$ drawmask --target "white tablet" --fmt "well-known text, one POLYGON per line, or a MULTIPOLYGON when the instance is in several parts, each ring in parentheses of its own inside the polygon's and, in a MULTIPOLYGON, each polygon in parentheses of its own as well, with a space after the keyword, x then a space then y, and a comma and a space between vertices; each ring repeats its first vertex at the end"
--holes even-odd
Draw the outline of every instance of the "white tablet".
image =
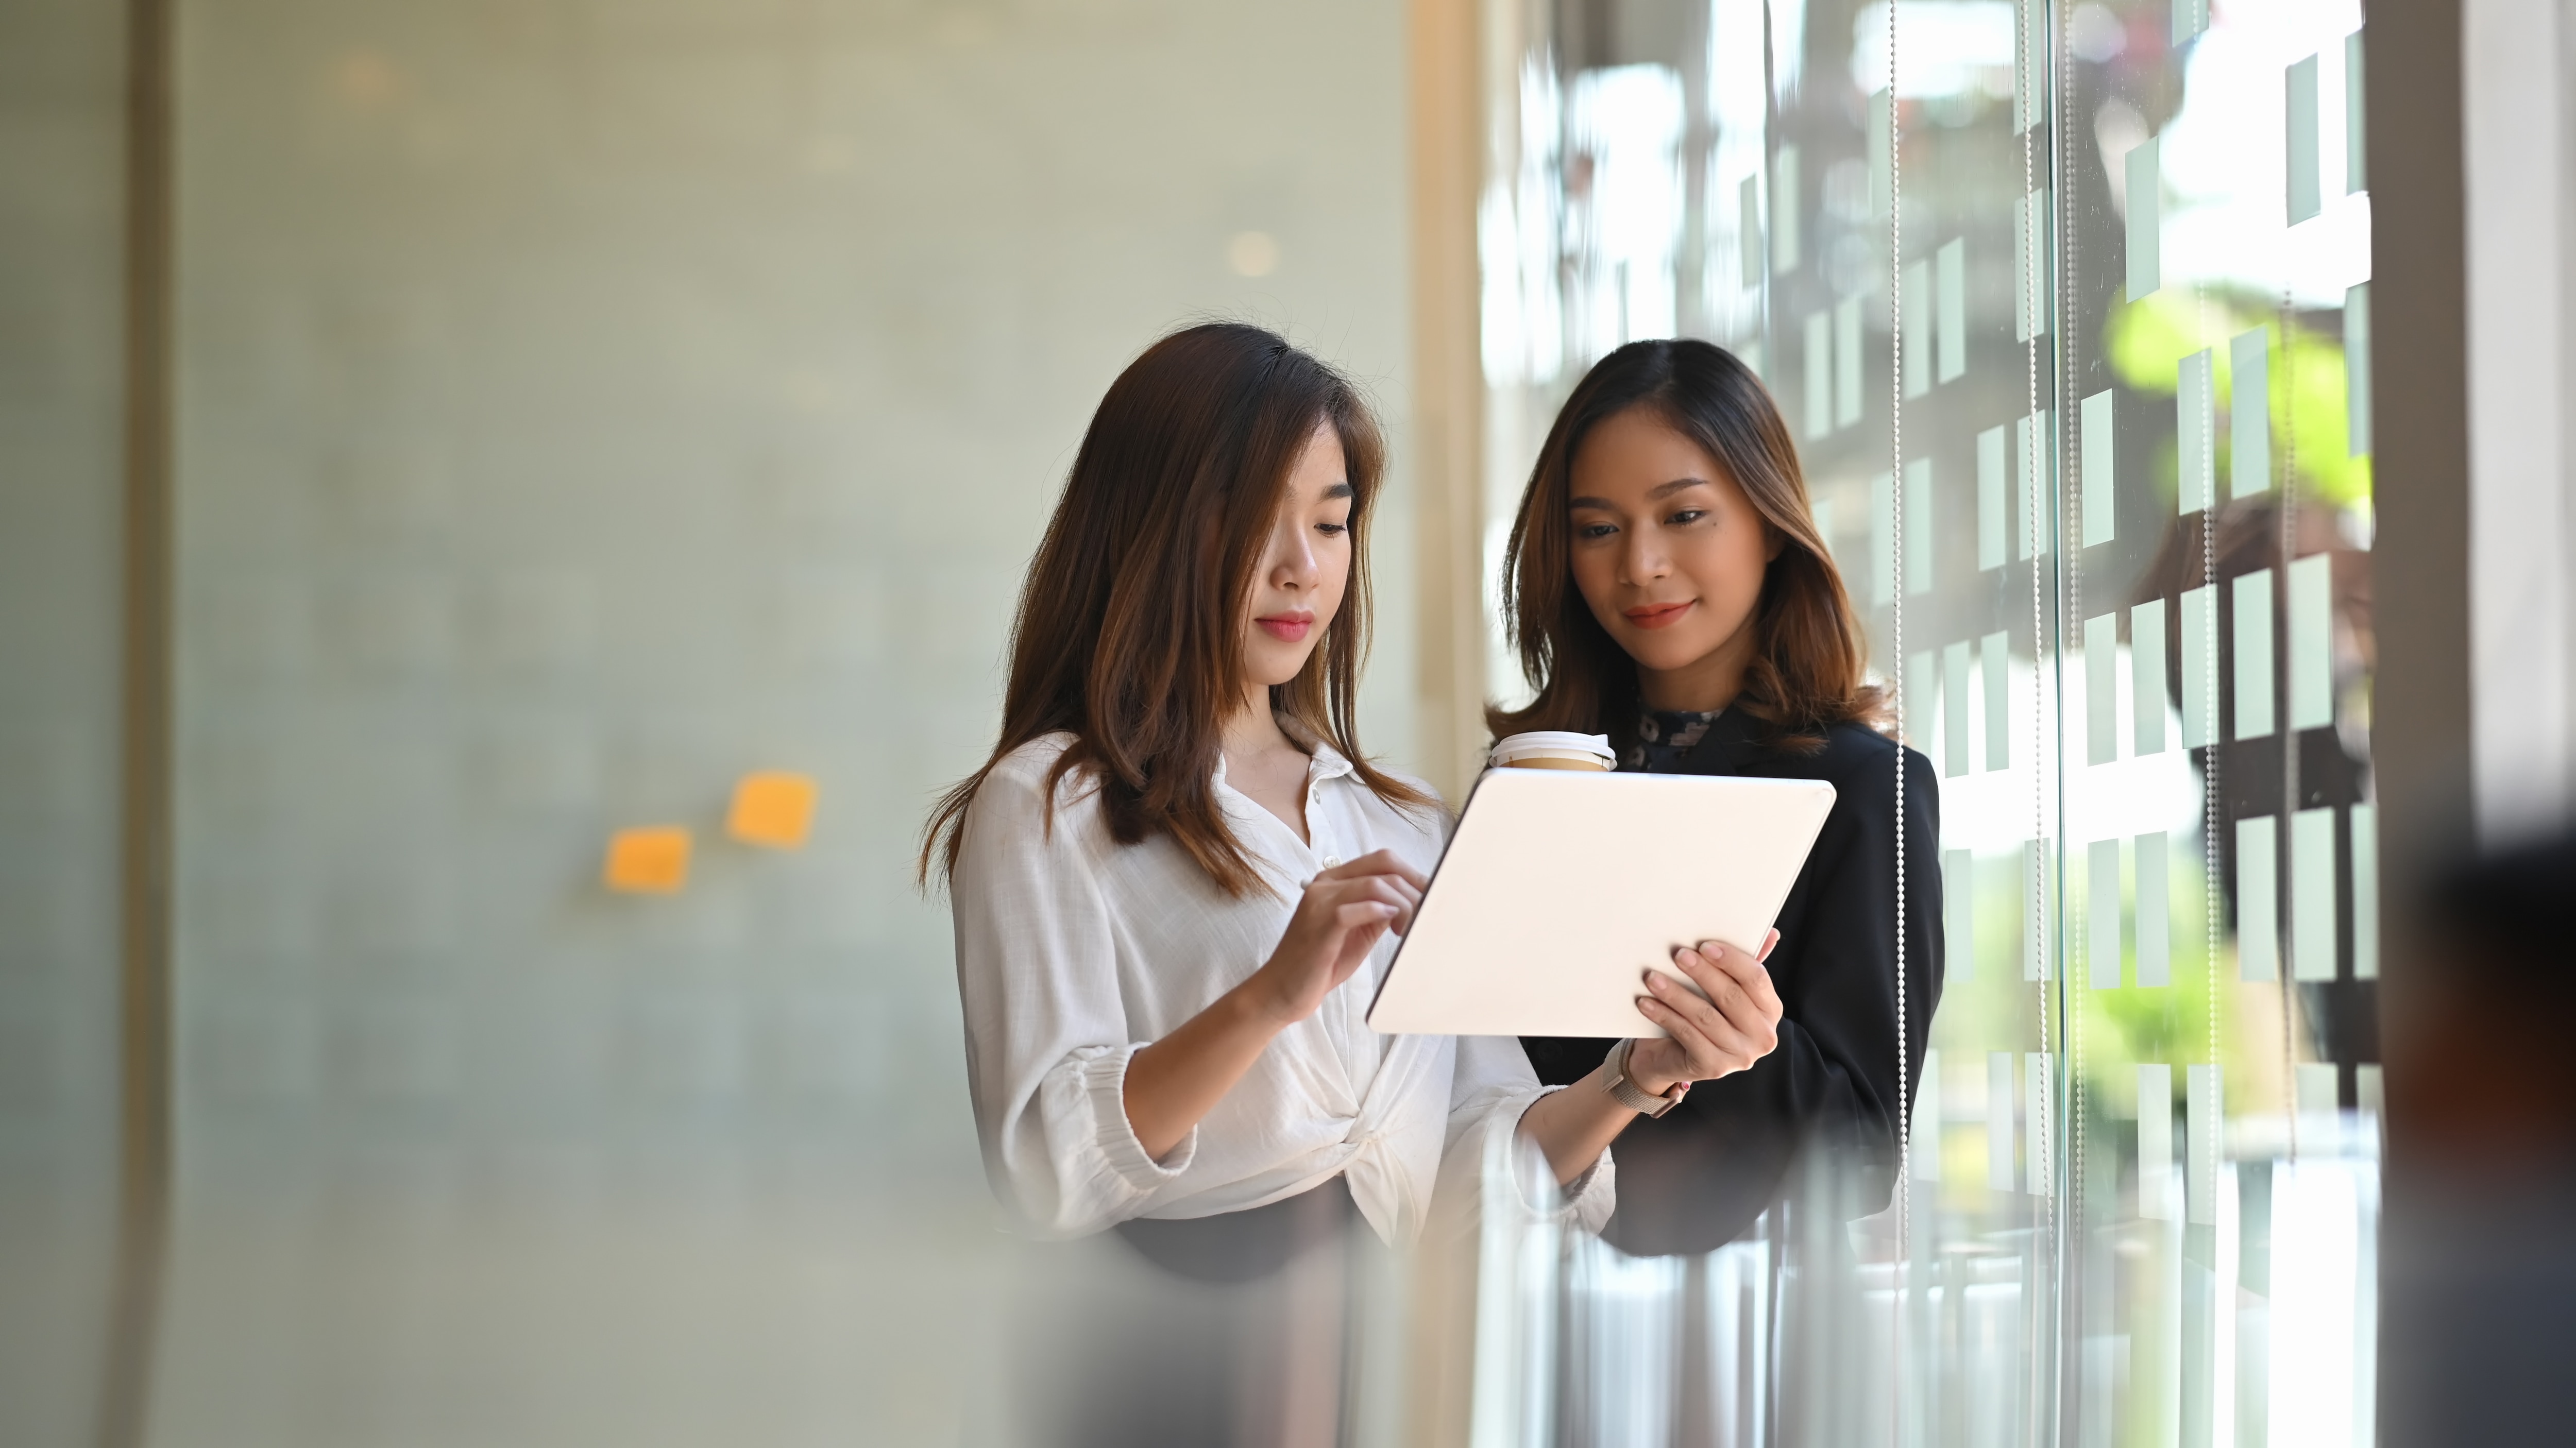
POLYGON ((1639 1037, 1665 1035, 1634 1008, 1647 967, 1680 977, 1670 958, 1674 948, 1710 939, 1754 951, 1770 929, 1836 797, 1832 785, 1819 781, 1497 768, 1481 777, 1370 1009, 1368 1022, 1379 1033, 1639 1037))

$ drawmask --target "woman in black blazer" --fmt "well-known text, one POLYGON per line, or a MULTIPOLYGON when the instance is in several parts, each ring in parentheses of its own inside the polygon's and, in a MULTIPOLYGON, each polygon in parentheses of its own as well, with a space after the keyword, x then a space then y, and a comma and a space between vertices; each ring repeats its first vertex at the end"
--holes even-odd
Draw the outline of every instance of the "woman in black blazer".
MULTIPOLYGON (((1619 1204, 1604 1236, 1638 1254, 1702 1252, 1735 1238, 1789 1188, 1793 1168, 1827 1169, 1844 1194, 1837 1214, 1861 1215, 1884 1207, 1943 976, 1937 783, 1926 759, 1878 732, 1884 700, 1863 678, 1863 630, 1814 521, 1794 446, 1768 391, 1735 357, 1705 342, 1631 342, 1597 363, 1560 411, 1526 489, 1506 554, 1507 617, 1536 700, 1489 717, 1497 735, 1544 729, 1610 734, 1624 770, 1827 780, 1838 796, 1781 913, 1769 967, 1785 1008, 1776 1049, 1749 1069, 1694 1085, 1670 1112, 1632 1123, 1616 1141, 1619 1204)), ((1542 1083, 1571 1083, 1596 1069, 1613 1041, 1527 1037, 1523 1043, 1542 1083)))

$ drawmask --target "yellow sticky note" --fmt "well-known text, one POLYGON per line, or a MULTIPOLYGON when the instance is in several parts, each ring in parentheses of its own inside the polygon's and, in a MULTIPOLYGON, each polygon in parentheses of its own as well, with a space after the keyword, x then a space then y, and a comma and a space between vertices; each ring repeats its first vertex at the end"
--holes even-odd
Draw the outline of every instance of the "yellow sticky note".
POLYGON ((749 843, 784 849, 800 848, 808 839, 818 794, 816 782, 808 776, 783 772, 759 772, 744 776, 735 787, 727 822, 727 830, 734 838, 749 843))
POLYGON ((603 871, 603 882, 610 890, 633 893, 676 893, 686 885, 692 844, 691 831, 678 825, 622 829, 611 836, 603 871))

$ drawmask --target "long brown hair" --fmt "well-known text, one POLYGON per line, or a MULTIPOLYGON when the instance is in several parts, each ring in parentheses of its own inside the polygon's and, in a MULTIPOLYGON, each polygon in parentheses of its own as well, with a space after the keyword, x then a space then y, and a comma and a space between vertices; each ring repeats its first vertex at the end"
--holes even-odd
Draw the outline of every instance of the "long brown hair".
POLYGON ((1364 785, 1394 805, 1428 807, 1429 797, 1370 765, 1355 743, 1356 685, 1368 638, 1367 523, 1381 480, 1385 452, 1377 421, 1354 386, 1331 367, 1260 327, 1219 322, 1182 329, 1153 344, 1113 382, 1091 422, 1019 597, 999 741, 985 764, 942 796, 926 825, 917 878, 954 873, 968 809, 987 775, 1017 748, 1055 731, 1076 736, 1047 776, 1050 817, 1057 784, 1076 769, 1095 782, 1112 839, 1129 845, 1166 833, 1231 897, 1261 886, 1259 874, 1225 822, 1213 789, 1223 721, 1242 696, 1242 614, 1291 470, 1319 424, 1338 434, 1351 490, 1351 568, 1343 603, 1297 678, 1270 689, 1270 706, 1300 731, 1346 755, 1364 785))
POLYGON ((1776 405, 1759 379, 1732 354, 1709 343, 1687 339, 1637 341, 1613 351, 1590 370, 1563 405, 1540 452, 1509 538, 1505 561, 1505 611, 1509 634, 1538 697, 1522 710, 1488 709, 1488 723, 1497 735, 1539 729, 1624 733, 1633 726, 1640 699, 1635 663, 1599 623, 1573 582, 1569 492, 1574 459, 1591 428, 1633 408, 1647 408, 1721 464, 1784 545, 1768 566, 1755 614, 1756 646, 1737 704, 1766 725, 1767 743, 1804 752, 1823 747, 1825 730, 1842 723, 1879 723, 1881 691, 1862 682, 1867 643, 1843 582, 1815 525, 1799 458, 1776 405))

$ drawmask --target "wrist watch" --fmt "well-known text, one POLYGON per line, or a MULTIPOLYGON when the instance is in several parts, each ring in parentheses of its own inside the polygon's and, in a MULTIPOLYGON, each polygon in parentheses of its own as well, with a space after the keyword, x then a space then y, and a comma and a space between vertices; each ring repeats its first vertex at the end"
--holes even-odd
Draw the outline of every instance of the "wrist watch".
POLYGON ((1661 1095, 1648 1092, 1632 1080, 1627 1069, 1630 1050, 1635 1042, 1631 1039, 1623 1039, 1614 1046, 1605 1059, 1607 1093, 1623 1106, 1649 1117, 1659 1118, 1679 1104, 1689 1091, 1690 1082, 1677 1082, 1661 1095))

